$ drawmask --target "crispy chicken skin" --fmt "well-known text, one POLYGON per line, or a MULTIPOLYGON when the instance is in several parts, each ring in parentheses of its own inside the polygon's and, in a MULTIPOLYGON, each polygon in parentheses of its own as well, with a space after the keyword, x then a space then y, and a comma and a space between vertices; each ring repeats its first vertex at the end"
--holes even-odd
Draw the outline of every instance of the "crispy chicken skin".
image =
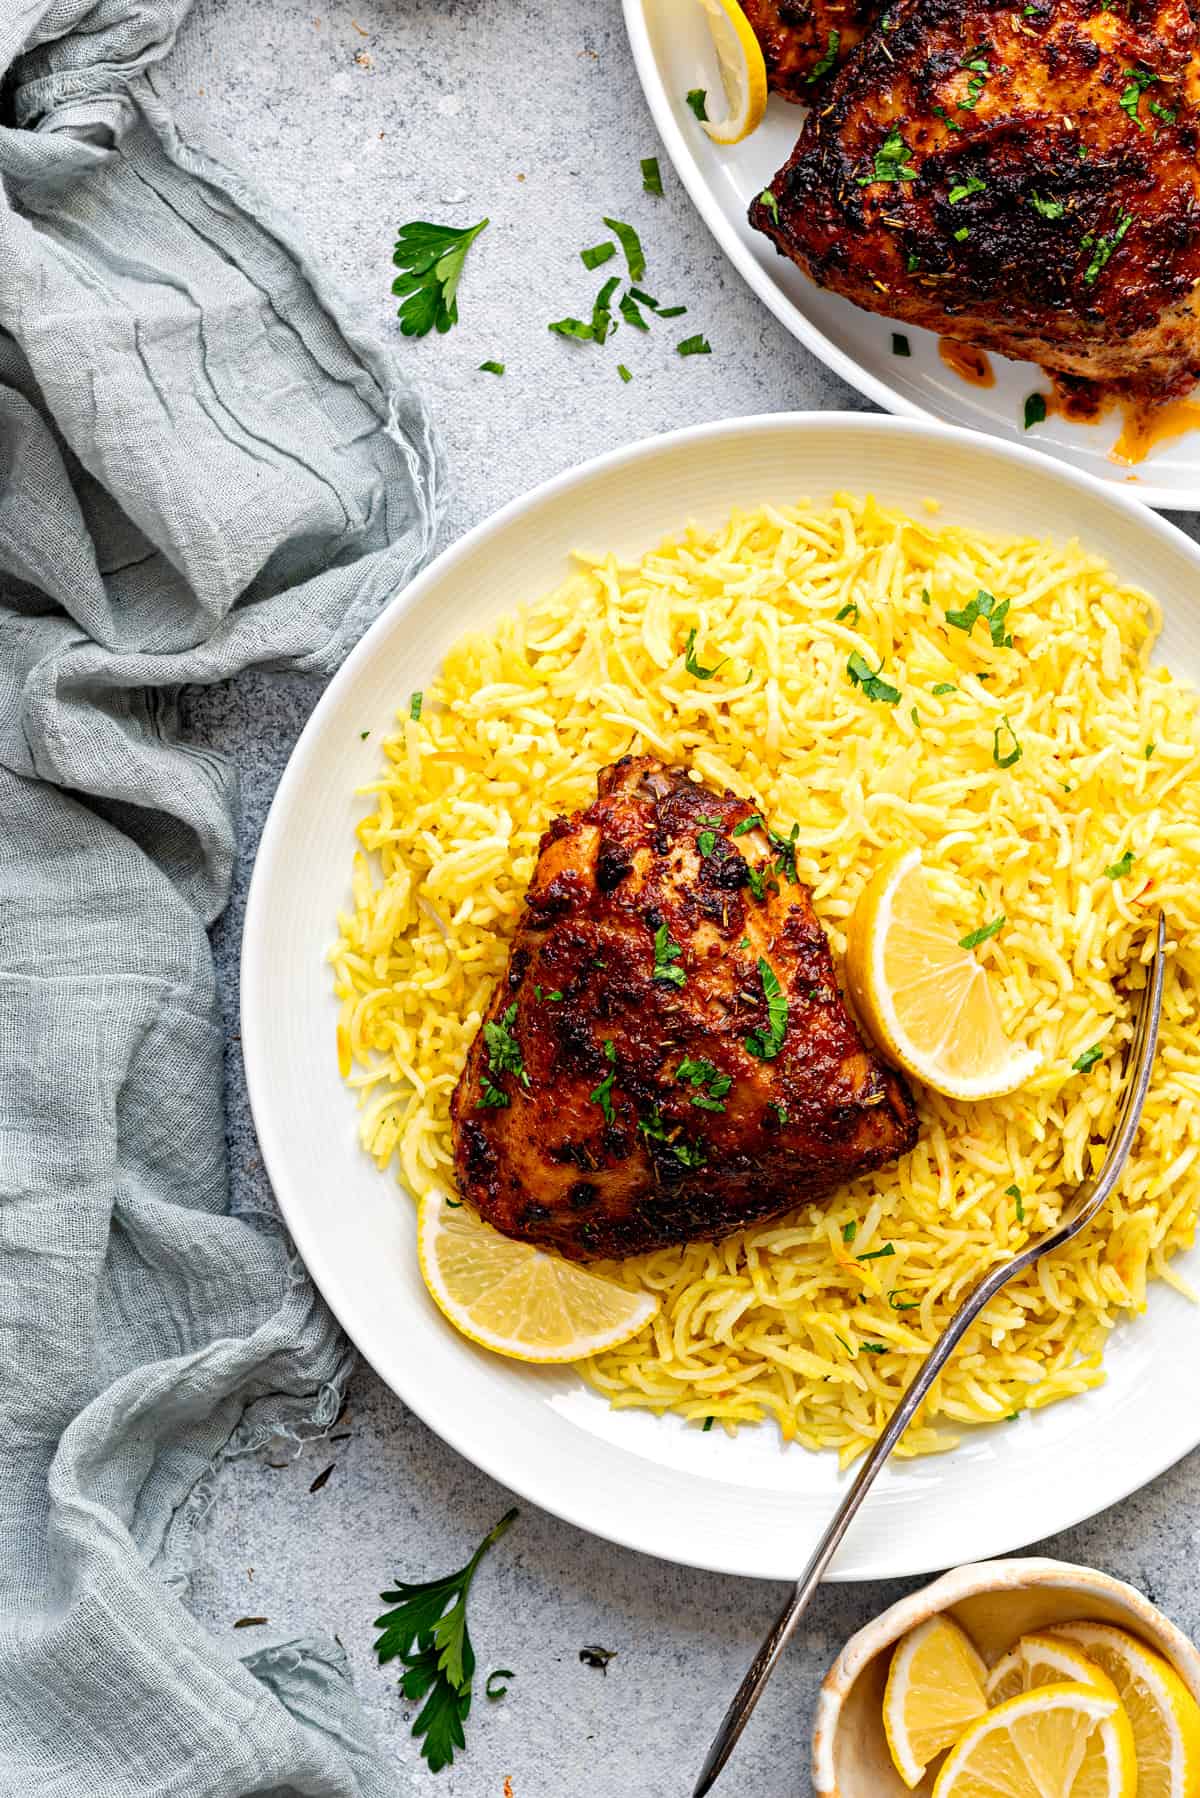
POLYGON ((743 0, 743 9, 763 51, 770 90, 793 102, 812 102, 817 85, 861 39, 878 11, 878 0, 743 0))
POLYGON ((888 12, 888 30, 876 29, 835 76, 820 108, 810 114, 791 158, 750 210, 750 220, 819 283, 873 310, 1142 399, 1161 399, 1189 388, 1200 370, 1200 328, 1195 290, 1200 274, 1200 62, 1195 18, 1183 0, 1036 0, 1032 7, 985 0, 899 0, 888 12))
POLYGON ((546 832, 511 954, 452 1100, 459 1193, 499 1230, 579 1260, 624 1256, 694 1239, 713 1239, 830 1191, 911 1149, 918 1133, 913 1103, 903 1082, 865 1047, 841 999, 827 942, 806 887, 788 876, 787 858, 759 824, 734 834, 754 814, 750 805, 649 758, 627 758, 600 773, 597 800, 584 813, 558 819, 546 832), (786 1029, 771 1030, 763 965, 777 978, 787 1003, 786 1029))

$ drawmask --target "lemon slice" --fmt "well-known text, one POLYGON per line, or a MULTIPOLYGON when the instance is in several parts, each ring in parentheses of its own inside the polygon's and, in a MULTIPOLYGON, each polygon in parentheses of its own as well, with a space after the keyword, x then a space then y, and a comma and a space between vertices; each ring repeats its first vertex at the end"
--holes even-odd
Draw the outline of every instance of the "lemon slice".
POLYGON ((1041 1053, 1016 1046, 1004 1032, 990 978, 969 950, 964 950, 934 912, 922 873, 920 850, 891 851, 860 897, 849 926, 846 970, 850 989, 864 1025, 892 1060, 936 1091, 958 1099, 975 1100, 1010 1094, 1029 1080, 1041 1065, 1041 1053))
POLYGON ((767 101, 767 77, 764 56, 757 38, 737 0, 701 0, 717 56, 728 105, 728 116, 723 120, 702 120, 704 129, 715 143, 732 146, 748 137, 762 121, 767 101))
POLYGON ((933 1798, 1046 1798, 1137 1798, 1139 1790, 1132 1731, 1120 1701, 1076 1681, 1043 1686, 1010 1699, 971 1724, 945 1760, 933 1788, 933 1798))
POLYGON ((525 1243, 514 1241, 496 1232, 466 1206, 455 1206, 441 1194, 423 1196, 418 1207, 418 1254, 422 1276, 435 1303, 464 1336, 500 1354, 528 1362, 565 1363, 582 1359, 624 1342, 643 1329, 658 1310, 658 1301, 646 1294, 636 1294, 573 1263, 525 1243))
POLYGON ((893 1655, 884 1696, 883 1715, 885 1734, 894 1765, 910 1789, 920 1784, 927 1766, 937 1754, 957 1741, 969 1724, 986 1712, 985 1665, 963 1630, 947 1616, 936 1616, 919 1625, 900 1641, 893 1655))
POLYGON ((1088 1685, 1110 1697, 1118 1697, 1119 1693, 1112 1680, 1078 1648, 1068 1641, 1049 1633, 1031 1632, 1022 1638, 991 1670, 987 1678, 985 1689, 989 1705, 995 1706, 1020 1693, 1048 1684, 1071 1682, 1088 1685))
POLYGON ((1081 1650, 1115 1685, 1131 1724, 1139 1773, 1138 1798, 1193 1798, 1200 1789, 1200 1709, 1180 1677, 1165 1658, 1137 1638, 1114 1626, 1086 1622, 1054 1626, 1047 1634, 1081 1650))

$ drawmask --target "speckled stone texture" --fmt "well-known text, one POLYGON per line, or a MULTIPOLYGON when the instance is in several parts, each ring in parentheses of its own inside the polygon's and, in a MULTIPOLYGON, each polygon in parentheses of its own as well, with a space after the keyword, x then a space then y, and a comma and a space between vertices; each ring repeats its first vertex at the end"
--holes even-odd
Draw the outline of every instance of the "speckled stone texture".
MULTIPOLYGON (((643 195, 638 159, 661 152, 635 77, 616 0, 351 0, 326 13, 324 0, 200 0, 158 82, 223 130, 268 194, 292 210, 312 246, 380 333, 396 332, 389 288, 395 227, 414 217, 491 225, 470 253, 456 332, 402 347, 438 418, 456 483, 444 542, 541 480, 611 445, 695 421, 767 409, 863 407, 865 403, 794 344, 726 264, 662 156, 664 197, 643 195), (578 249, 601 238, 603 213, 634 219, 647 245, 649 291, 690 311, 644 338, 628 328, 602 352, 550 337, 547 319, 587 311, 599 281, 579 264, 578 249), (681 361, 674 342, 702 329, 714 354, 681 361), (486 357, 508 364, 502 380, 477 371, 486 357)), ((435 1780, 419 1760, 393 1676, 375 1669, 370 1624, 390 1575, 437 1575, 459 1564, 510 1498, 442 1444, 363 1368, 336 1436, 283 1467, 244 1463, 224 1473, 201 1548, 194 1603, 218 1631, 251 1614, 270 1622, 236 1638, 239 1647, 315 1628, 339 1635, 396 1772, 396 1790, 475 1798, 512 1798, 686 1798, 710 1735, 781 1597, 783 1589, 674 1568, 597 1542, 529 1507, 481 1574, 471 1605, 480 1668, 514 1668, 509 1696, 494 1706, 479 1696, 465 1756, 435 1780), (580 1664, 577 1651, 592 1642, 617 1651, 606 1675, 580 1664), (309 1484, 332 1461, 335 1470, 315 1495, 309 1484)), ((238 893, 216 936, 229 1022, 229 1132, 234 1177, 246 1199, 268 1197, 244 1091, 237 1035, 237 959, 246 879, 271 795, 318 691, 304 680, 253 677, 191 698, 191 731, 235 755, 243 771, 245 812, 238 893)), ((817 1683, 844 1638, 916 1581, 825 1588, 718 1788, 723 1798, 802 1798, 808 1791, 808 1733, 817 1683)), ((1114 1511, 1036 1547, 1099 1566, 1139 1585, 1191 1633, 1200 1632, 1200 1521, 1194 1511, 1200 1464, 1195 1456, 1114 1511)))

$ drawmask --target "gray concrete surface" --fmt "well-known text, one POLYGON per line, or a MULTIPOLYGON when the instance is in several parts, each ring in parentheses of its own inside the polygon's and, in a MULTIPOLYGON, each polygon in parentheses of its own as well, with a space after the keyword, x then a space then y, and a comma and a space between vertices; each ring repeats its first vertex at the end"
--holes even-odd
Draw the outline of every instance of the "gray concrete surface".
MULTIPOLYGON (((760 410, 864 405, 793 343, 727 267, 663 158, 664 197, 642 195, 638 159, 661 151, 634 76, 617 0, 572 7, 545 0, 337 0, 199 0, 160 82, 224 129, 264 188, 293 212, 312 245, 383 334, 394 332, 390 253, 397 226, 414 217, 493 222, 471 253, 456 332, 402 349, 441 426, 455 483, 445 542, 532 484, 608 446, 685 423, 760 410), (545 321, 586 307, 597 284, 576 257, 613 211, 643 228, 650 290, 690 306, 684 326, 709 334, 713 356, 680 361, 670 327, 642 339, 629 330, 603 353, 551 338, 545 321), (507 362, 503 380, 476 371, 488 356, 507 362), (623 386, 615 368, 623 358, 636 378, 623 386)), ((257 1638, 318 1629, 338 1633, 396 1773, 396 1791, 491 1798, 525 1798, 683 1798, 716 1722, 781 1595, 777 1588, 673 1568, 598 1542, 530 1508, 479 1577, 471 1622, 481 1666, 515 1669, 506 1700, 477 1703, 465 1756, 435 1780, 419 1760, 394 1678, 374 1667, 370 1623, 390 1575, 436 1575, 459 1564, 510 1498, 442 1444, 363 1368, 336 1441, 313 1445, 292 1465, 245 1464, 226 1472, 208 1527, 195 1592, 201 1616, 222 1631, 247 1614, 270 1619, 257 1638), (579 1648, 595 1642, 618 1652, 606 1675, 580 1664, 579 1648), (316 1494, 309 1485, 331 1461, 335 1470, 316 1494)), ((234 1176, 246 1189, 264 1189, 238 1056, 236 962, 246 878, 271 794, 317 691, 302 680, 252 679, 192 699, 192 729, 234 755, 244 771, 245 823, 238 895, 216 935, 229 1018, 229 1127, 234 1176)), ((720 1786, 722 1798, 799 1798, 807 1792, 808 1729, 817 1682, 845 1636, 908 1587, 906 1583, 826 1587, 720 1786)), ((1200 1630, 1195 1456, 1122 1506, 1039 1547, 1106 1568, 1139 1584, 1191 1633, 1200 1630)))

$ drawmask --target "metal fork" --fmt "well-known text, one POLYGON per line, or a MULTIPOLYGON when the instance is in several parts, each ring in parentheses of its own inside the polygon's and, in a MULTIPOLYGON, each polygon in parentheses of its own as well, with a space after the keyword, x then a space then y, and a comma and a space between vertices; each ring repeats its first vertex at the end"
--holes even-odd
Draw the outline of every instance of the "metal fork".
POLYGON ((711 1746, 692 1795, 701 1798, 711 1790, 729 1758, 776 1665, 871 1486, 969 1326, 1008 1282, 1075 1238, 1097 1214, 1116 1187, 1134 1141, 1149 1086, 1159 1030, 1165 963, 1165 923, 1161 913, 1157 921, 1155 949, 1136 1013, 1133 1035, 1125 1063, 1125 1090, 1106 1158, 1098 1174, 1079 1186, 1056 1227, 1030 1243, 1012 1259, 993 1268, 959 1306, 902 1397, 886 1427, 870 1451, 738 1689, 711 1746))

